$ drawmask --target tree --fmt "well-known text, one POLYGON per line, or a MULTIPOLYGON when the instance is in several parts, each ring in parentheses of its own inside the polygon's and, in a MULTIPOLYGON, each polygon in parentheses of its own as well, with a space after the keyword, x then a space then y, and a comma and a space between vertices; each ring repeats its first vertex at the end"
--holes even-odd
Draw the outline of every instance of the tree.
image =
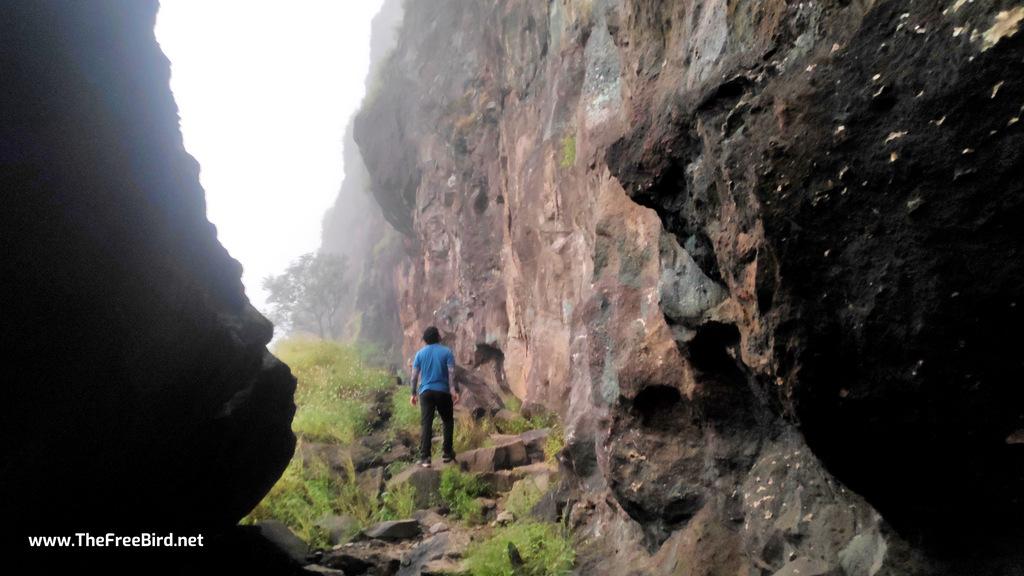
POLYGON ((266 276, 262 282, 262 288, 270 292, 267 301, 273 307, 268 315, 273 322, 289 332, 304 331, 316 334, 321 338, 336 338, 334 316, 340 308, 349 288, 345 278, 348 259, 343 255, 328 253, 306 253, 290 264, 284 273, 278 276, 266 276))

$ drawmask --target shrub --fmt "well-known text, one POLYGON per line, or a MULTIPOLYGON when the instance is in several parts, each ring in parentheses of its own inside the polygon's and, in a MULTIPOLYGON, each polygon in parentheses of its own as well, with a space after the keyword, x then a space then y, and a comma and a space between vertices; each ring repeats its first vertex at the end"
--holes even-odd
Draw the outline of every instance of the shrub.
POLYGON ((453 440, 453 447, 456 453, 460 453, 481 448, 491 444, 490 434, 494 431, 493 425, 488 421, 475 419, 469 412, 459 412, 455 413, 456 419, 453 440))
POLYGON ((406 519, 411 518, 413 514, 417 509, 416 502, 416 488, 412 484, 407 483, 397 485, 382 494, 382 505, 379 516, 381 521, 406 519))
POLYGON ((472 544, 467 551, 466 564, 472 576, 561 576, 570 574, 575 562, 575 553, 571 543, 564 534, 564 528, 559 525, 540 523, 517 523, 496 530, 489 539, 472 544), (525 563, 514 570, 509 558, 509 542, 514 545, 525 563))
POLYGON ((556 470, 558 469, 558 460, 557 455, 565 446, 564 430, 560 422, 556 422, 551 426, 551 430, 547 438, 545 449, 545 462, 556 470))
POLYGON ((463 518, 470 522, 477 522, 482 521, 482 513, 476 498, 488 495, 488 486, 472 474, 466 474, 454 467, 448 467, 443 470, 439 492, 442 500, 448 507, 450 511, 450 516, 456 519, 463 518))

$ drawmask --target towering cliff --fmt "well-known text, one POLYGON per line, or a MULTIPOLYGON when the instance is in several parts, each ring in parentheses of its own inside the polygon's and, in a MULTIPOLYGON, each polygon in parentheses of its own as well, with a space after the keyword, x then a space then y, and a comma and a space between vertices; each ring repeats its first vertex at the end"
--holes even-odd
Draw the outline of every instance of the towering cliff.
MULTIPOLYGON (((350 269, 349 278, 350 288, 337 321, 342 325, 337 332, 345 341, 353 339, 376 346, 380 361, 395 362, 400 355, 401 325, 397 314, 395 285, 393 271, 400 261, 403 253, 401 236, 388 228, 381 211, 370 190, 368 173, 353 137, 354 114, 346 128, 343 146, 345 176, 334 204, 323 219, 321 250, 345 255, 350 269)), ((385 0, 380 11, 371 22, 370 63, 365 85, 368 94, 378 89, 377 81, 381 67, 393 49, 402 18, 401 0, 385 0)))
MULTIPOLYGON (((279 477, 294 450, 291 428, 295 379, 266 349, 273 327, 249 304, 240 281, 241 267, 217 241, 215 228, 207 221, 197 162, 185 152, 169 84, 169 67, 154 38, 156 0, 94 3, 12 0, 0 6, 0 185, 4 199, 0 217, 3 341, 0 351, 5 376, 0 423, 4 566, 10 567, 11 553, 28 548, 27 536, 68 536, 77 548, 33 550, 33 571, 59 570, 53 562, 69 551, 74 567, 98 563, 109 569, 136 557, 132 549, 82 549, 74 534, 133 536, 153 534, 205 535, 208 548, 257 503, 279 477)), ((167 569, 160 549, 146 548, 147 570, 167 569)))
POLYGON ((730 2, 715 0, 442 0, 408 2, 396 53, 382 72, 382 85, 355 120, 355 134, 385 218, 404 236, 408 256, 393 270, 407 358, 425 325, 438 324, 460 363, 496 390, 560 412, 567 424, 567 447, 562 456, 568 518, 580 539, 585 574, 782 574, 1019 573, 1024 465, 1024 401, 1019 330, 1024 261, 1021 116, 1024 102, 1024 35, 1016 33, 1024 10, 1012 1, 730 2))

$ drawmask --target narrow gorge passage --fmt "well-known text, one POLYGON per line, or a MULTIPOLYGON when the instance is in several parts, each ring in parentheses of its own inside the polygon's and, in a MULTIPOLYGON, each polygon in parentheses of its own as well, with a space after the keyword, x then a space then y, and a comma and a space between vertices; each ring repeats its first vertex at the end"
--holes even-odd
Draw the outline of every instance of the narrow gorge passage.
MULTIPOLYGON (((437 326, 456 358, 470 411, 482 416, 507 403, 527 415, 554 413, 564 433, 556 480, 544 485, 545 518, 572 536, 572 574, 826 576, 1020 574, 1024 483, 1024 401, 1021 323, 1024 132, 1024 7, 1016 0, 765 1, 679 0, 388 0, 374 26, 367 96, 344 135, 345 180, 321 224, 321 252, 344 256, 353 273, 324 335, 363 345, 380 365, 405 375, 426 326, 437 326)), ((33 566, 135 568, 141 563, 174 574, 195 560, 184 550, 97 551, 28 549, 28 535, 91 533, 242 534, 237 524, 273 488, 295 454, 296 377, 268 350, 275 328, 250 302, 241 264, 226 251, 208 217, 198 162, 185 151, 166 59, 153 35, 158 2, 112 1, 99 6, 43 0, 9 0, 0 9, 0 144, 3 358, 8 371, 0 484, 10 524, 2 547, 33 566)), ((362 571, 403 569, 380 555, 362 571)), ((270 567, 254 554, 248 567, 270 567)))

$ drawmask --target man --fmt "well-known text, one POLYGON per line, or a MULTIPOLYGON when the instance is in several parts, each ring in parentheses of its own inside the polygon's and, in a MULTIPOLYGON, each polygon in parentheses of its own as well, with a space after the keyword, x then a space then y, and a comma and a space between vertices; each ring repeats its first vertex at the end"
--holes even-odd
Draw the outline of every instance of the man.
POLYGON ((459 402, 459 394, 454 375, 455 362, 453 353, 450 349, 440 344, 440 334, 436 327, 430 326, 424 332, 422 338, 426 345, 415 356, 411 375, 412 395, 410 399, 411 405, 420 407, 421 419, 420 466, 429 468, 431 459, 431 447, 433 423, 435 410, 439 413, 443 424, 443 442, 442 446, 443 462, 452 462, 455 457, 453 446, 453 405, 459 402))

